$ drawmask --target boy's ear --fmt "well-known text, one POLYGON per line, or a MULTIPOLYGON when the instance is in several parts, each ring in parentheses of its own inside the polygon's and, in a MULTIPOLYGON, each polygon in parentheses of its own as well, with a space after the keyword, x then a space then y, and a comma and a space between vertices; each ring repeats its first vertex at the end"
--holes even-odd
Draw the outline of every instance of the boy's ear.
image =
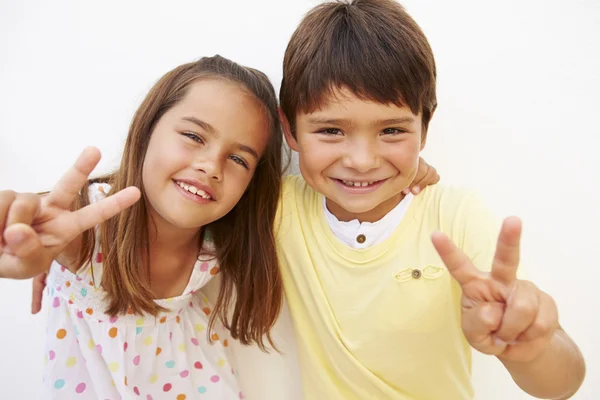
POLYGON ((429 121, 425 130, 422 130, 421 136, 421 142, 420 151, 423 151, 424 147, 425 148, 427 140, 427 135, 431 121, 432 120, 435 113, 436 108, 434 107, 430 115, 429 121))
POLYGON ((289 122, 280 106, 278 110, 281 123, 282 127, 285 137, 285 139, 289 147, 294 151, 298 152, 298 144, 296 138, 292 134, 289 122))

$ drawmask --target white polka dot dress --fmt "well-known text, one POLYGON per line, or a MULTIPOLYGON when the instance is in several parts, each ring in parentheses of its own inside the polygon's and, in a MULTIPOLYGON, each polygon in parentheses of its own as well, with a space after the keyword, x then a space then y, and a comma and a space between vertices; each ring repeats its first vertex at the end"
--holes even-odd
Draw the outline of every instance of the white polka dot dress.
MULTIPOLYGON (((227 359, 228 332, 221 328, 211 334, 212 343, 208 339, 207 327, 212 308, 205 296, 195 292, 206 284, 219 271, 215 261, 201 256, 195 264, 189 283, 181 296, 155 301, 169 310, 154 317, 129 314, 112 318, 103 312, 107 307, 104 291, 93 283, 99 285, 102 266, 102 254, 97 251, 93 263, 75 274, 56 263, 52 265, 47 281, 47 293, 50 301, 45 360, 43 399, 142 399, 146 400, 175 399, 239 399, 243 397, 238 388, 234 373, 227 359)), ((92 185, 90 195, 92 202, 106 191, 106 186, 92 185)))

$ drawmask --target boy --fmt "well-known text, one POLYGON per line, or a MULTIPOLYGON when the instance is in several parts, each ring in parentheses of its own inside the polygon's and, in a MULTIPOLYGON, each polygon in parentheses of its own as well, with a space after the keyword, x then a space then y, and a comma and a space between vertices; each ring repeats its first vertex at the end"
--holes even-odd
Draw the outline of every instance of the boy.
POLYGON ((433 54, 424 34, 402 7, 391 0, 359 0, 321 4, 308 13, 293 35, 286 50, 280 96, 282 121, 289 146, 298 153, 302 177, 288 177, 283 195, 278 240, 284 285, 297 338, 305 398, 310 399, 359 399, 446 400, 474 398, 470 379, 471 347, 499 358, 518 385, 526 392, 540 398, 567 398, 576 392, 584 377, 584 361, 576 346, 559 325, 556 306, 552 298, 531 283, 517 279, 521 225, 516 217, 505 220, 498 239, 499 225, 473 194, 438 186, 427 187, 418 197, 402 193, 416 175, 419 153, 426 143, 428 125, 436 108, 436 72, 433 54))

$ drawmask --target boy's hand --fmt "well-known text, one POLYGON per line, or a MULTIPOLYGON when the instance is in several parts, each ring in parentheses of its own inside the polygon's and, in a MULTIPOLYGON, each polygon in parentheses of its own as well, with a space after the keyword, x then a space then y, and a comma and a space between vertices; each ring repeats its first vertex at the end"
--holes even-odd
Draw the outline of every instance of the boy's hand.
POLYGON ((415 178, 408 188, 404 189, 403 192, 405 195, 411 192, 416 195, 423 189, 429 185, 433 185, 439 183, 440 177, 435 168, 426 163, 424 159, 420 157, 419 160, 418 169, 415 178))
POLYGON ((69 243, 86 230, 95 226, 112 217, 133 204, 140 198, 139 188, 130 187, 100 201, 73 212, 69 209, 72 203, 87 180, 89 175, 100 160, 100 152, 94 148, 87 148, 80 156, 73 167, 68 170, 48 195, 43 197, 33 194, 16 193, 11 191, 0 191, 0 277, 18 279, 30 278, 46 271, 53 260, 69 243))
POLYGON ((435 247, 450 273, 462 287, 462 328, 466 338, 472 347, 483 353, 497 356, 503 359, 520 362, 532 361, 547 347, 559 325, 557 308, 553 299, 530 282, 517 279, 516 274, 519 262, 520 252, 521 221, 514 216, 504 221, 497 245, 491 273, 480 272, 466 255, 452 243, 447 236, 440 232, 432 234, 432 240, 435 247))

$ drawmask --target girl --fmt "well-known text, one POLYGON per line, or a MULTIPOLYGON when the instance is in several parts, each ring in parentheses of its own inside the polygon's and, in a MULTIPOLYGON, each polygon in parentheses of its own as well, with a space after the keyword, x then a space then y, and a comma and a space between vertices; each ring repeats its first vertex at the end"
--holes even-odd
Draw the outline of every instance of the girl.
POLYGON ((269 330, 279 313, 282 293, 274 242, 273 227, 281 179, 281 153, 282 137, 277 117, 277 104, 274 90, 264 74, 217 56, 176 67, 157 82, 137 111, 130 128, 120 168, 113 174, 87 182, 87 177, 101 157, 96 149, 88 149, 46 197, 0 193, 0 232, 4 232, 0 258, 0 277, 26 278, 46 270, 55 258, 47 278, 50 299, 44 395, 54 398, 113 399, 141 396, 145 398, 196 398, 200 393, 219 400, 242 397, 226 358, 227 336, 216 324, 217 317, 233 338, 244 344, 255 343, 264 350, 263 334, 270 343, 269 330), (220 293, 213 308, 204 296, 192 295, 218 272, 222 273, 220 293))

